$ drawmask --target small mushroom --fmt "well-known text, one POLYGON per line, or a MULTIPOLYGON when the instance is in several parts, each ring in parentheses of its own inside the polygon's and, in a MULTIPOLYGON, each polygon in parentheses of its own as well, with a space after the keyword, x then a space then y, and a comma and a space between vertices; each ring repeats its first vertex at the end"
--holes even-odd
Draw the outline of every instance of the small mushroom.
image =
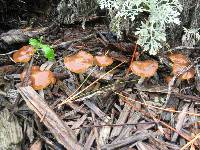
MULTIPOLYGON (((31 70, 30 79, 30 85, 34 88, 32 89, 39 90, 46 88, 46 87, 51 84, 55 84, 56 80, 55 76, 54 75, 51 71, 47 70, 49 71, 40 71, 40 70, 39 66, 32 66, 31 70)), ((26 70, 24 71, 20 74, 20 79, 22 82, 24 78, 26 73, 26 70)))
POLYGON ((21 48, 13 54, 13 59, 15 62, 19 62, 26 63, 29 61, 30 61, 30 60, 32 56, 35 52, 35 49, 31 46, 24 46, 21 48))
POLYGON ((80 51, 76 54, 71 56, 66 56, 64 59, 64 63, 65 67, 71 71, 71 72, 78 73, 85 73, 89 67, 91 67, 93 64, 93 56, 91 54, 84 51, 80 51))
POLYGON ((154 76, 154 75, 156 72, 158 68, 158 63, 156 61, 152 60, 147 60, 143 61, 133 61, 130 66, 131 71, 138 76, 140 76, 141 77, 139 81, 138 80, 138 85, 141 85, 145 78, 148 78, 154 76))
POLYGON ((169 59, 174 63, 183 64, 188 64, 189 62, 189 60, 186 55, 179 53, 174 53, 169 55, 169 59))
POLYGON ((102 67, 106 67, 112 64, 113 63, 113 59, 111 57, 104 55, 100 55, 102 56, 95 56, 94 59, 94 63, 99 66, 102 67))
MULTIPOLYGON (((184 68, 189 66, 189 64, 181 64, 175 63, 174 65, 173 63, 172 71, 174 75, 176 75, 180 73, 184 68)), ((194 77, 195 73, 195 69, 193 68, 192 68, 186 72, 179 77, 181 80, 188 80, 194 77)))
POLYGON ((33 89, 37 90, 41 90, 45 88, 51 84, 55 84, 56 80, 56 79, 54 75, 51 71, 47 70, 49 71, 37 71, 32 73, 30 78, 31 80, 31 84, 33 88, 33 89))

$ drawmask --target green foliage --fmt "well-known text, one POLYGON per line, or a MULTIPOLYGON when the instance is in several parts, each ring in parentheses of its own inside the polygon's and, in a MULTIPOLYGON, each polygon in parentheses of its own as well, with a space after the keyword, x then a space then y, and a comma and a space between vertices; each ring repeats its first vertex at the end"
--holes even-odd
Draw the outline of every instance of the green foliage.
POLYGON ((182 7, 178 0, 98 0, 101 8, 108 8, 111 16, 111 19, 116 21, 114 22, 119 23, 115 27, 119 27, 122 19, 129 19, 133 22, 135 20, 136 16, 140 15, 142 12, 146 12, 149 14, 148 18, 139 18, 141 19, 141 23, 139 27, 137 27, 137 32, 134 34, 138 35, 139 39, 136 43, 143 47, 145 51, 149 51, 150 54, 155 55, 156 55, 159 49, 162 48, 162 44, 166 42, 166 32, 165 34, 166 25, 173 23, 174 24, 180 24, 179 15, 181 14, 178 12, 182 11, 182 7))
POLYGON ((43 52, 45 57, 50 61, 55 59, 55 55, 54 50, 55 49, 51 48, 52 47, 46 44, 43 44, 42 42, 42 38, 41 36, 40 40, 31 38, 30 40, 29 38, 29 44, 33 46, 36 50, 37 52, 40 48, 43 52))

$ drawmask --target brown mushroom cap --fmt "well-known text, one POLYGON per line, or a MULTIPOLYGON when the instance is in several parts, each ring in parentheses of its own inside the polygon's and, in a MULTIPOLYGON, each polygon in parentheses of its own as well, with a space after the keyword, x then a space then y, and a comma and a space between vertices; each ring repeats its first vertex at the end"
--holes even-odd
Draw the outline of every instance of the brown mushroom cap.
POLYGON ((16 62, 20 62, 24 63, 28 62, 31 58, 35 51, 35 49, 31 46, 24 46, 21 48, 13 54, 13 60, 16 62))
POLYGON ((94 63, 99 66, 101 67, 105 67, 111 65, 113 63, 113 59, 112 58, 105 55, 100 55, 102 56, 95 56, 94 59, 94 63))
POLYGON ((133 61, 130 66, 132 72, 137 75, 144 78, 146 77, 150 77, 154 75, 156 72, 158 68, 158 63, 156 61, 152 60, 147 60, 143 61, 133 61))
MULTIPOLYGON (((31 71, 31 75, 33 72, 40 71, 40 67, 38 66, 32 66, 31 71)), ((20 79, 22 82, 26 74, 27 70, 27 69, 23 71, 20 75, 20 79)))
MULTIPOLYGON (((183 80, 187 80, 193 78, 195 74, 195 70, 196 69, 192 68, 180 76, 180 79, 183 80)), ((189 64, 173 64, 173 68, 172 66, 173 71, 172 71, 174 75, 176 75, 180 73, 184 68, 189 66, 189 64)))
POLYGON ((188 64, 189 62, 189 60, 186 55, 179 53, 174 53, 169 55, 169 59, 174 63, 183 64, 188 64))
MULTIPOLYGON (((40 90, 45 88, 50 84, 55 84, 56 80, 55 76, 54 75, 51 71, 40 71, 40 67, 38 66, 32 66, 31 70, 30 79, 31 80, 29 80, 32 87, 36 90, 40 90)), ((26 70, 24 71, 20 74, 20 79, 22 82, 26 74, 26 70)))
POLYGON ((84 51, 80 51, 76 54, 71 56, 66 56, 64 59, 64 63, 66 68, 68 69, 72 72, 77 73, 85 73, 87 69, 93 65, 93 56, 91 54, 84 51))
POLYGON ((45 88, 51 84, 54 84, 56 80, 54 74, 50 71, 35 71, 37 72, 33 72, 31 75, 31 84, 33 88, 33 89, 38 90, 44 89, 45 88))

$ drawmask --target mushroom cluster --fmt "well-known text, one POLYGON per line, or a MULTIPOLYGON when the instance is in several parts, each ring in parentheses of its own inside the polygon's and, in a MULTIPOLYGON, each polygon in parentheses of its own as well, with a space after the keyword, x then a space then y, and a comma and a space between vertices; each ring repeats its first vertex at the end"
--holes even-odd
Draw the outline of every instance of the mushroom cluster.
MULTIPOLYGON (((56 79, 53 73, 50 71, 49 70, 41 71, 39 66, 32 66, 30 76, 29 83, 33 88, 33 89, 37 90, 41 90, 45 88, 51 84, 54 84, 56 81, 56 79)), ((13 59, 15 62, 28 63, 33 55, 34 55, 35 51, 35 50, 32 46, 28 45, 29 46, 24 46, 18 50, 13 54, 13 59)), ((27 70, 24 70, 20 75, 20 80, 23 81, 25 77, 27 70)))
MULTIPOLYGON (((174 75, 178 75, 182 70, 190 65, 191 65, 191 64, 188 58, 186 58, 188 57, 180 53, 174 53, 169 55, 169 59, 173 62, 172 71, 172 72, 174 75)), ((193 68, 191 68, 180 76, 179 79, 184 80, 188 80, 194 77, 195 73, 195 69, 193 68)))
POLYGON ((93 66, 93 64, 95 64, 101 67, 106 67, 112 64, 113 63, 113 59, 105 55, 97 56, 94 57, 89 53, 85 51, 80 51, 74 55, 64 57, 64 64, 66 68, 72 72, 80 74, 83 73, 85 73, 89 67, 93 66))
MULTIPOLYGON (((33 87, 33 89, 37 90, 41 90, 47 87, 51 84, 55 84, 56 80, 55 76, 54 75, 51 71, 47 70, 43 71, 40 70, 39 66, 32 66, 31 71, 30 78, 29 82, 32 87, 33 87)), ((22 82, 25 77, 27 70, 23 71, 20 75, 20 79, 22 82)))
POLYGON ((31 46, 27 45, 29 46, 24 46, 18 50, 13 54, 13 60, 16 62, 20 62, 25 63, 29 62, 31 58, 35 52, 35 49, 31 46))

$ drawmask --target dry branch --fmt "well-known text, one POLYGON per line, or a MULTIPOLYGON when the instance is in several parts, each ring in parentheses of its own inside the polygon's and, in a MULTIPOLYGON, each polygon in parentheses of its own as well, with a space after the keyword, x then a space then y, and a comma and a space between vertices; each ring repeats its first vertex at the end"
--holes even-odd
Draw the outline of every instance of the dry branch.
POLYGON ((39 117, 43 121, 46 126, 56 138, 59 142, 63 144, 66 148, 71 150, 76 149, 83 149, 81 145, 77 142, 75 135, 71 129, 67 126, 65 125, 63 121, 59 119, 59 118, 55 113, 54 111, 50 109, 50 108, 45 102, 39 95, 32 87, 28 86, 29 87, 20 87, 18 90, 21 95, 30 109, 32 109, 39 117))
POLYGON ((49 28, 45 27, 44 28, 36 29, 37 30, 30 29, 26 30, 28 29, 17 29, 17 30, 15 29, 11 30, 6 33, 2 33, 0 36, 0 49, 5 49, 3 50, 7 49, 7 46, 10 45, 17 43, 23 43, 27 41, 28 41, 29 38, 32 38, 42 34, 43 33, 49 28))

